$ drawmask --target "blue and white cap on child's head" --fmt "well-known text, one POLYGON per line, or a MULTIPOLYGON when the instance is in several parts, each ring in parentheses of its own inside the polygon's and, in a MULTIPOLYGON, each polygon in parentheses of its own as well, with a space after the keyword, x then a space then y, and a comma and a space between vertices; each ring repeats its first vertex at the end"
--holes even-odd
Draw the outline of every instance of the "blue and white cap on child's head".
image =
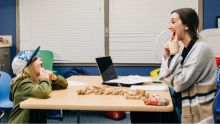
POLYGON ((12 62, 12 67, 13 73, 17 75, 18 74, 27 66, 30 64, 32 58, 36 56, 38 53, 40 49, 40 46, 33 52, 25 50, 20 51, 15 57, 12 62))

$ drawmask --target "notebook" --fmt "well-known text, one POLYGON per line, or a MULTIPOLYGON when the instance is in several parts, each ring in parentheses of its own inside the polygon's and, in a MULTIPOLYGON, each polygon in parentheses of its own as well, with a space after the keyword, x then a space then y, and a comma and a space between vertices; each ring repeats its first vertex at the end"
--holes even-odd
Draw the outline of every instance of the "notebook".
POLYGON ((114 86, 129 86, 133 85, 142 84, 144 82, 146 82, 146 78, 136 75, 131 75, 120 78, 119 79, 116 71, 114 65, 110 56, 106 56, 108 57, 102 57, 96 58, 96 63, 97 63, 100 74, 101 75, 103 80, 103 84, 114 86))

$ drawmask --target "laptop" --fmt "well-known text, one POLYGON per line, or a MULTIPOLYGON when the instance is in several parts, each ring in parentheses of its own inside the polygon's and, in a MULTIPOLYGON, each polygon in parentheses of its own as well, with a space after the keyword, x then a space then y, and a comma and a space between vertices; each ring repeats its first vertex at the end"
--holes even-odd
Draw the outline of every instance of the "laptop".
POLYGON ((103 80, 103 84, 114 86, 129 86, 134 85, 141 84, 147 80, 143 77, 135 75, 135 76, 132 75, 120 78, 119 79, 116 71, 114 65, 110 56, 105 56, 107 57, 102 57, 96 58, 96 62, 98 66, 100 74, 101 75, 103 80))

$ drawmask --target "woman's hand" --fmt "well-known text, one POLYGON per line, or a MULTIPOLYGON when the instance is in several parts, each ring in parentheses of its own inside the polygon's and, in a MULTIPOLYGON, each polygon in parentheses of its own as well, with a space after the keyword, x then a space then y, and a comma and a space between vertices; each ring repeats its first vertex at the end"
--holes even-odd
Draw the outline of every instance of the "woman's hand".
POLYGON ((163 53, 164 57, 167 58, 170 56, 170 52, 169 45, 168 45, 170 41, 169 39, 165 44, 164 46, 163 53))
POLYGON ((176 55, 178 53, 179 49, 178 38, 176 33, 174 31, 173 36, 171 40, 171 42, 169 42, 168 46, 170 51, 170 55, 176 55))
POLYGON ((172 37, 165 43, 163 53, 164 57, 167 58, 171 55, 174 55, 178 53, 179 49, 178 38, 176 33, 174 32, 172 37))

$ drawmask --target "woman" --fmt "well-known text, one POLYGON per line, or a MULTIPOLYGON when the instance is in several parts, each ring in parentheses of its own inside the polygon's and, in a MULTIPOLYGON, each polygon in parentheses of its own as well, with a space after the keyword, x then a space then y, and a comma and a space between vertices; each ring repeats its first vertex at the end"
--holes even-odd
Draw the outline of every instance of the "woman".
POLYGON ((169 28, 173 35, 168 42, 164 46, 163 56, 160 73, 160 79, 166 83, 172 88, 173 88, 176 94, 181 94, 175 96, 180 96, 181 102, 182 112, 181 119, 182 123, 213 123, 213 119, 212 106, 215 93, 216 89, 216 66, 215 59, 211 51, 204 42, 199 41, 197 30, 199 23, 198 16, 194 10, 190 8, 181 8, 183 9, 178 9, 171 12, 171 16, 170 21, 169 28), (182 46, 179 45, 181 42, 182 46))
POLYGON ((38 47, 33 53, 28 51, 22 51, 17 54, 12 63, 12 69, 16 76, 11 82, 11 96, 13 100, 14 104, 14 106, 9 119, 9 123, 46 123, 46 115, 45 110, 39 110, 21 109, 19 105, 23 101, 31 97, 37 98, 44 99, 48 98, 50 93, 54 87, 58 89, 62 89, 67 88, 68 85, 66 80, 62 77, 58 75, 54 75, 51 71, 43 69, 42 67, 42 63, 41 58, 36 57, 36 55, 41 47, 38 47))

